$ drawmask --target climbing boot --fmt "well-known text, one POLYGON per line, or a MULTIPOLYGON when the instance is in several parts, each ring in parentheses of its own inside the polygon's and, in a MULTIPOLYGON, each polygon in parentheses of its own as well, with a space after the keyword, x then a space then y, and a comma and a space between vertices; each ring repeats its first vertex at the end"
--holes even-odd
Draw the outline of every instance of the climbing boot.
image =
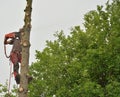
POLYGON ((17 84, 20 84, 20 74, 18 74, 15 76, 15 80, 17 84))

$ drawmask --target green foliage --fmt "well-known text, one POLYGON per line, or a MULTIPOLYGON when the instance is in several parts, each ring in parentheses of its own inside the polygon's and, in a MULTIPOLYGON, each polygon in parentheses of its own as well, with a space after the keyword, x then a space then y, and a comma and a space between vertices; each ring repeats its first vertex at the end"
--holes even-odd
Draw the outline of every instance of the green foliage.
POLYGON ((31 75, 33 76, 33 80, 31 84, 29 86, 29 97, 39 97, 40 95, 43 97, 53 97, 53 95, 56 95, 56 97, 119 97, 120 95, 120 91, 119 93, 120 87, 120 44, 119 46, 120 40, 120 17, 119 19, 120 13, 120 1, 118 0, 113 0, 113 1, 110 5, 108 1, 106 4, 106 9, 102 6, 97 6, 97 10, 94 10, 87 13, 84 18, 85 22, 84 21, 85 31, 81 30, 79 26, 74 27, 71 31, 71 34, 67 36, 64 35, 63 31, 60 32, 55 34, 56 40, 52 42, 53 41, 47 41, 46 47, 42 52, 38 51, 36 51, 36 57, 37 61, 31 65, 30 70, 31 75))
POLYGON ((106 86, 107 95, 106 93, 107 97, 120 97, 120 91, 119 93, 120 86, 120 82, 117 81, 113 81, 106 86))
POLYGON ((17 88, 14 84, 13 89, 12 88, 10 93, 10 90, 8 93, 8 82, 6 81, 5 85, 1 84, 0 85, 0 97, 17 97, 17 88))

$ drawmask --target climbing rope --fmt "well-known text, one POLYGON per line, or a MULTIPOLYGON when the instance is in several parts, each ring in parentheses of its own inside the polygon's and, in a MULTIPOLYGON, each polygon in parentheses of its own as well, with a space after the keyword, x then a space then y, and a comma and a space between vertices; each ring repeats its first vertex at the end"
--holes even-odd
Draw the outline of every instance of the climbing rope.
POLYGON ((11 61, 9 62, 10 68, 10 72, 8 85, 8 95, 10 92, 11 81, 12 75, 12 65, 11 61))
MULTIPOLYGON (((8 95, 10 92, 10 87, 11 83, 12 71, 12 64, 10 60, 9 62, 10 68, 10 72, 8 84, 8 95)), ((10 54, 8 57, 6 50, 6 45, 4 43, 4 51, 6 58, 10 58, 10 54)))
POLYGON ((11 55, 8 56, 6 50, 6 45, 4 43, 4 51, 6 58, 9 58, 10 56, 11 55))

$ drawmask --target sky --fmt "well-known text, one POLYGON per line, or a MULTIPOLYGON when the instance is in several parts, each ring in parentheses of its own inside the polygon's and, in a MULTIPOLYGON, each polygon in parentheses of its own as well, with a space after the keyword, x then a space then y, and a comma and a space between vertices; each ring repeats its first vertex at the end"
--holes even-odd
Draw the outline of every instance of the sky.
MULTIPOLYGON (((30 59, 29 64, 32 64, 30 63, 35 62, 35 50, 39 50, 41 51, 45 48, 46 42, 46 40, 53 40, 56 38, 52 35, 57 31, 60 32, 62 29, 66 35, 69 35, 70 30, 72 27, 80 25, 82 28, 84 14, 92 10, 96 10, 98 4, 99 5, 106 5, 104 4, 108 1, 106 0, 33 0, 32 21, 32 27, 30 37, 30 41, 31 45, 30 50, 30 59)), ((0 37, 1 35, 0 42, 0 52, 1 50, 0 59, 0 66, 1 64, 0 73, 0 83, 4 84, 9 77, 10 75, 10 70, 9 59, 6 58, 4 54, 4 44, 3 46, 4 39, 4 35, 10 32, 19 31, 19 29, 23 27, 24 23, 24 11, 26 4, 26 0, 1 0, 0 3, 0 37)), ((9 55, 10 51, 10 46, 7 46, 7 52, 9 55)), ((11 82, 14 83, 15 83, 14 78, 13 76, 11 82)))

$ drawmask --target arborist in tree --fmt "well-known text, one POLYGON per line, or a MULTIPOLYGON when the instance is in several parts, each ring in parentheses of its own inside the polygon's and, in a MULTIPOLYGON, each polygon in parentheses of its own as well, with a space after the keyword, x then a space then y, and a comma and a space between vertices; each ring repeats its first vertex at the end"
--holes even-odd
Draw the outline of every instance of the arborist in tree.
POLYGON ((21 52, 22 50, 20 42, 21 42, 21 37, 20 32, 12 32, 7 34, 6 33, 4 41, 4 45, 11 44, 9 45, 13 45, 12 49, 10 53, 10 57, 9 55, 10 60, 13 64, 13 72, 15 79, 16 83, 19 84, 20 82, 19 66, 19 63, 21 63, 21 52))
MULTIPOLYGON (((21 33, 22 29, 21 28, 19 32, 10 32, 12 33, 5 34, 4 45, 8 45, 7 44, 13 45, 12 48, 11 53, 10 51, 10 56, 7 56, 6 51, 6 47, 4 46, 5 48, 5 54, 7 58, 10 58, 10 60, 13 64, 13 72, 15 79, 16 83, 19 84, 20 84, 20 78, 19 69, 19 65, 21 62, 21 58, 22 48, 20 42, 21 44, 21 33)), ((28 75, 25 76, 28 78, 28 84, 32 79, 32 77, 28 75)))

